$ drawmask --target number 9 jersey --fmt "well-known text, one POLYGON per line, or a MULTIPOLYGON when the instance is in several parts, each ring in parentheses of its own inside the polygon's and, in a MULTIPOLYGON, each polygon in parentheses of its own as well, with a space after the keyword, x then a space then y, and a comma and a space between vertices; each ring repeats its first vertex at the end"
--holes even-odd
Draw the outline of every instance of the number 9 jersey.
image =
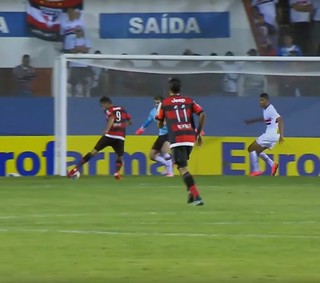
POLYGON ((199 104, 195 103, 193 99, 179 95, 171 95, 163 100, 159 105, 157 114, 156 119, 160 121, 166 121, 168 129, 169 140, 172 148, 180 146, 193 146, 195 142, 195 127, 194 123, 193 114, 199 115, 203 110, 199 104))
POLYGON ((105 111, 106 117, 107 120, 111 118, 115 119, 111 128, 108 133, 105 133, 105 136, 116 139, 125 140, 127 123, 131 119, 131 115, 127 113, 125 109, 123 107, 119 106, 111 106, 105 111))

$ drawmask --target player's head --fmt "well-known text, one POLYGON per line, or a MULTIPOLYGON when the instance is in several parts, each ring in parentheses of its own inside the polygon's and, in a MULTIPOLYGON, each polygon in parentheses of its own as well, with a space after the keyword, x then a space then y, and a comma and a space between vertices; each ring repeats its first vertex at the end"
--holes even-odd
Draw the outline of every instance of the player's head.
POLYGON ((171 78, 170 77, 169 84, 170 95, 175 95, 180 93, 181 91, 182 84, 179 78, 175 77, 171 78))
POLYGON ((101 107, 105 110, 109 108, 112 104, 112 102, 110 98, 105 96, 104 96, 100 98, 100 103, 101 107))
POLYGON ((155 107, 158 107, 159 103, 163 101, 164 97, 163 99, 163 96, 159 95, 154 97, 154 101, 155 107))
POLYGON ((269 96, 267 93, 261 93, 260 96, 259 103, 262 108, 266 108, 269 104, 270 97, 269 96))

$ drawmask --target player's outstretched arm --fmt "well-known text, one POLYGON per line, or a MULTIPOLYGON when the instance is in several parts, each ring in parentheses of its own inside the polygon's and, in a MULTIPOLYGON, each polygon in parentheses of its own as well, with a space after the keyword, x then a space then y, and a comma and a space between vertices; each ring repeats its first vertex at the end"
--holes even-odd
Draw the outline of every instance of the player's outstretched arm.
POLYGON ((264 122, 264 118, 263 117, 259 117, 257 118, 251 119, 247 119, 244 121, 247 125, 259 122, 264 122))
POLYGON ((145 130, 154 120, 156 115, 156 111, 152 110, 151 110, 149 115, 147 119, 145 121, 141 126, 140 128, 136 130, 135 134, 138 135, 142 134, 145 130))
POLYGON ((283 135, 284 129, 284 123, 282 117, 278 117, 277 120, 278 125, 279 129, 280 139, 279 137, 279 142, 281 145, 284 141, 284 137, 283 135))

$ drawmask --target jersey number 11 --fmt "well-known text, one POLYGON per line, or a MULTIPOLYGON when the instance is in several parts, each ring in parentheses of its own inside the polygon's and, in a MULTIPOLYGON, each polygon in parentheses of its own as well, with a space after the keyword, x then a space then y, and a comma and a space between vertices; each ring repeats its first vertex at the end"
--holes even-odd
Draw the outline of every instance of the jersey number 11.
POLYGON ((180 110, 178 105, 176 105, 174 106, 174 110, 175 110, 178 122, 180 123, 182 120, 183 119, 186 121, 183 121, 187 123, 188 121, 187 113, 185 105, 184 104, 180 106, 180 108, 180 110), (183 114, 183 118, 182 116, 181 114, 183 114))

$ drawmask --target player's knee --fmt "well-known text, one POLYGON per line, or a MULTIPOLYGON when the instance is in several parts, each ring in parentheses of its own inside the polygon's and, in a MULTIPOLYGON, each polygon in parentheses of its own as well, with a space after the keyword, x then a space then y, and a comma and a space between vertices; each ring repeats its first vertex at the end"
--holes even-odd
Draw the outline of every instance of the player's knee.
POLYGON ((179 167, 178 165, 178 169, 179 171, 181 176, 187 173, 188 172, 188 168, 186 166, 182 167, 179 167))
POLYGON ((91 152, 92 155, 94 156, 98 154, 98 151, 95 149, 94 148, 91 152))
POLYGON ((252 144, 248 146, 247 150, 248 152, 252 152, 252 151, 256 150, 254 144, 252 144))
POLYGON ((151 150, 149 154, 149 158, 152 160, 155 160, 156 156, 156 152, 153 150, 151 150))

